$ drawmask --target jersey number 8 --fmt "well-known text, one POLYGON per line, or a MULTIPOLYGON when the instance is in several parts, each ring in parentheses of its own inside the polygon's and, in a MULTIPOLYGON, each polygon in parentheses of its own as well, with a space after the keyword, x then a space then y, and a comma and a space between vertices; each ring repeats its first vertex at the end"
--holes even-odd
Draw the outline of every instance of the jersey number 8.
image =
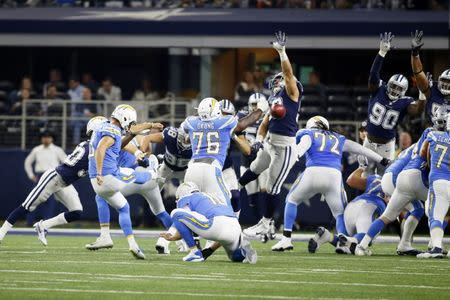
POLYGON ((386 107, 377 102, 373 105, 372 110, 369 119, 371 123, 377 126, 381 125, 384 129, 389 130, 393 129, 397 124, 397 123, 399 116, 399 112, 395 110, 387 110, 386 107))

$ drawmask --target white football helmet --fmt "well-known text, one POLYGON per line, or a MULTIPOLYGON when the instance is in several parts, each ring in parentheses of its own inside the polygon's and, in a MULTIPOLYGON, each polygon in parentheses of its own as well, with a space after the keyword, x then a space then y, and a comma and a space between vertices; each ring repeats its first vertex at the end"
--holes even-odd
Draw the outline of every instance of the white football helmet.
POLYGON ((256 110, 257 108, 258 103, 261 101, 267 101, 266 96, 263 94, 259 93, 255 93, 251 95, 250 96, 248 100, 248 110, 250 113, 256 110))
POLYGON ((408 88, 408 81, 406 77, 400 74, 399 74, 392 75, 387 84, 387 94, 391 101, 395 101, 405 96, 406 92, 408 88))
POLYGON ((135 124, 137 120, 137 115, 136 111, 132 106, 124 104, 121 104, 116 107, 113 112, 112 111, 111 117, 117 119, 119 122, 122 128, 126 131, 128 131, 131 125, 135 124))
POLYGON ((109 120, 105 117, 101 116, 97 116, 92 118, 88 121, 86 128, 86 134, 89 138, 91 136, 93 132, 99 129, 101 125, 102 124, 109 120))
POLYGON ((438 80, 438 88, 440 92, 444 95, 450 95, 450 69, 446 69, 439 77, 438 80))
POLYGON ((222 112, 221 113, 221 108, 219 102, 215 99, 211 97, 207 97, 209 98, 204 98, 200 103, 197 109, 198 113, 199 116, 201 120, 208 121, 215 119, 221 116, 222 112))
POLYGON ((185 182, 181 184, 180 185, 176 191, 175 196, 177 200, 196 192, 199 192, 199 188, 198 187, 195 183, 191 182, 185 182))
POLYGON ((433 126, 434 129, 437 130, 441 131, 445 129, 446 128, 447 120, 447 111, 445 106, 440 106, 438 109, 433 112, 432 120, 433 126))
POLYGON ((329 122, 324 117, 320 116, 314 116, 307 121, 306 125, 306 129, 316 128, 317 129, 329 130, 329 122))
POLYGON ((223 99, 219 102, 221 109, 222 113, 226 115, 235 115, 236 111, 234 106, 232 102, 227 99, 223 99))

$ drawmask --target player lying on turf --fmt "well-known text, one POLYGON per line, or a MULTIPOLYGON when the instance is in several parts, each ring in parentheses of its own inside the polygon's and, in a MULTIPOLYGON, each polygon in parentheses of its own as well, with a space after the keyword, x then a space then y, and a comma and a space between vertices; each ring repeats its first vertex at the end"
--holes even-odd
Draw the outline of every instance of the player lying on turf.
MULTIPOLYGON (((150 180, 152 176, 150 172, 136 172, 132 174, 121 174, 118 163, 118 158, 122 145, 122 132, 128 133, 132 125, 136 123, 136 112, 134 108, 128 105, 118 105, 111 115, 110 121, 104 122, 98 130, 94 132, 93 137, 90 143, 89 166, 89 175, 92 186, 97 195, 102 198, 118 211, 119 215, 119 224, 127 238, 130 252, 138 259, 145 259, 145 256, 134 239, 130 215, 129 205, 121 191, 128 185, 135 183, 142 184, 150 180)), ((158 123, 149 123, 142 129, 162 129, 162 125, 158 123)))
MULTIPOLYGON (((395 153, 395 137, 397 133, 397 126, 406 114, 415 116, 420 114, 423 110, 425 106, 425 101, 419 101, 415 102, 413 98, 404 95, 408 89, 408 81, 406 77, 401 74, 396 74, 390 77, 389 81, 386 83, 380 79, 380 73, 385 56, 392 48, 391 42, 394 37, 390 32, 388 33, 380 34, 380 48, 371 68, 368 87, 372 95, 369 101, 368 110, 367 138, 364 141, 364 146, 376 152, 386 158, 393 160, 395 153)), ((367 170, 368 174, 374 174, 375 168, 379 175, 383 175, 385 168, 371 164, 367 170)))
MULTIPOLYGON (((426 201, 428 192, 428 171, 425 165, 426 161, 420 154, 420 150, 428 134, 428 133, 434 129, 430 127, 425 130, 414 148, 409 161, 406 165, 400 172, 397 177, 395 189, 392 193, 390 200, 384 213, 376 220, 372 224, 364 237, 355 249, 355 254, 360 256, 373 254, 368 248, 373 239, 381 232, 386 225, 394 221, 400 214, 412 201, 417 200, 426 201)), ((435 130, 444 130, 446 122, 446 115, 444 110, 440 109, 435 112, 433 120, 435 130)), ((412 255, 420 253, 411 247, 409 239, 409 245, 399 245, 397 250, 405 254, 412 255)), ((407 231, 413 231, 415 221, 407 231)), ((419 215, 411 215, 418 219, 419 215)))
POLYGON ((200 192, 195 183, 189 182, 185 182, 179 186, 176 193, 177 203, 177 208, 171 212, 173 223, 172 227, 165 233, 160 235, 169 241, 173 241, 184 239, 190 249, 189 254, 184 257, 182 261, 193 262, 197 262, 204 261, 202 253, 196 246, 193 235, 195 232, 199 237, 218 242, 222 245, 230 259, 234 262, 241 262, 256 263, 257 259, 256 251, 252 248, 250 242, 241 234, 241 227, 234 213, 229 205, 223 204, 221 200, 215 198, 205 193, 200 192))
POLYGON ((444 219, 448 211, 450 204, 450 155, 449 151, 450 145, 450 113, 447 118, 447 122, 445 131, 432 131, 428 133, 420 151, 420 155, 427 163, 430 169, 429 178, 430 191, 429 191, 426 210, 427 208, 429 219, 429 224, 432 249, 426 252, 417 255, 418 258, 442 258, 444 255, 442 242, 444 233, 443 229, 444 219))
MULTIPOLYGON (((342 168, 342 155, 343 151, 349 152, 366 156, 371 160, 384 165, 388 164, 389 160, 355 142, 346 139, 344 136, 330 130, 328 121, 319 115, 311 118, 307 121, 306 128, 299 131, 296 137, 298 143, 296 152, 300 157, 306 154, 306 170, 300 175, 291 188, 287 196, 284 215, 284 229, 282 239, 272 247, 272 251, 278 251, 293 250, 291 239, 292 228, 297 216, 297 208, 300 203, 308 200, 316 194, 321 194, 325 199, 336 221, 336 228, 338 235, 346 233, 344 221, 344 211, 347 201, 343 185, 341 172, 342 168)), ((314 243, 310 243, 309 248, 310 252, 315 252, 314 243)))
MULTIPOLYGON (((6 234, 11 229, 18 219, 25 217, 28 213, 33 211, 40 205, 44 203, 54 194, 56 200, 64 205, 68 211, 48 220, 40 221, 34 225, 39 238, 43 245, 47 245, 47 241, 45 236, 47 229, 56 226, 79 220, 83 210, 78 194, 72 184, 87 174, 88 166, 89 140, 80 143, 61 165, 53 169, 47 170, 41 177, 38 183, 29 194, 23 203, 12 212, 10 214, 0 229, 0 241, 2 241, 6 234)), ((90 138, 95 130, 97 130, 102 123, 108 119, 99 116, 93 118, 88 122, 86 130, 86 135, 90 138)))

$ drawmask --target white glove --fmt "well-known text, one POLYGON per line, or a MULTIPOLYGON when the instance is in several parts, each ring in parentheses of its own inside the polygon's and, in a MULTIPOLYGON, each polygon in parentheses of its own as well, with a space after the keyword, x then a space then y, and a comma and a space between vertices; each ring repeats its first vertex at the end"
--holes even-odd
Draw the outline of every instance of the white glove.
POLYGON ((358 158, 359 168, 362 168, 364 170, 366 169, 369 163, 368 162, 368 158, 363 155, 358 155, 358 158))
POLYGON ((395 37, 390 31, 389 33, 385 32, 384 35, 382 32, 380 35, 380 48, 379 53, 383 58, 387 53, 387 52, 393 49, 393 48, 391 44, 392 39, 395 37))
POLYGON ((264 113, 262 114, 266 114, 269 110, 269 106, 268 101, 264 99, 260 99, 257 104, 257 109, 259 109, 264 113))
POLYGON ((285 33, 281 31, 279 31, 275 33, 275 41, 272 41, 271 43, 273 48, 279 52, 280 53, 285 52, 285 47, 287 38, 285 33))

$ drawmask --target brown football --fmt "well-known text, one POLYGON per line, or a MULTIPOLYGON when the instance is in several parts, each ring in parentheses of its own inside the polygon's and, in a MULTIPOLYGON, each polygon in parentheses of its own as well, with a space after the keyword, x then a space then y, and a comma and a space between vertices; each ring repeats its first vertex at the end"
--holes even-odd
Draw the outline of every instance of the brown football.
POLYGON ((283 118, 286 114, 286 109, 283 104, 277 103, 275 103, 271 105, 271 116, 274 118, 279 119, 283 118))

